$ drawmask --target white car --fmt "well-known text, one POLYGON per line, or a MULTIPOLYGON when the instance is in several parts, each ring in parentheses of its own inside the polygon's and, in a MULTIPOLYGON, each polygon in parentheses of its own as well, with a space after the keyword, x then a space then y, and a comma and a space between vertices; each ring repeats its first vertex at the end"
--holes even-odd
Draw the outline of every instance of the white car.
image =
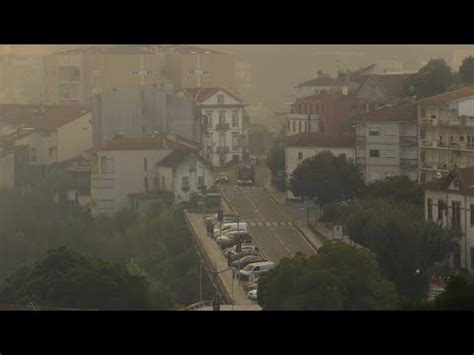
POLYGON ((249 291, 247 295, 249 299, 257 301, 257 289, 252 289, 254 290, 249 291))

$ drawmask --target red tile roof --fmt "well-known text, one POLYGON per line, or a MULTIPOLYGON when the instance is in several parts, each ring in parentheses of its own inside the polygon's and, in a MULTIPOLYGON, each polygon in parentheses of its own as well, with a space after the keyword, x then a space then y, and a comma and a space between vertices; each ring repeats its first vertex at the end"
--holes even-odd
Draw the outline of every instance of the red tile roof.
POLYGON ((198 151, 200 146, 196 143, 180 136, 178 136, 174 139, 164 136, 140 138, 120 138, 113 140, 106 144, 98 147, 93 150, 98 151, 130 151, 153 150, 175 150, 198 151))
POLYGON ((390 105, 384 106, 376 110, 372 111, 359 115, 353 117, 353 120, 358 121, 417 121, 417 108, 415 104, 411 103, 402 103, 397 105, 390 105))
POLYGON ((426 105, 433 104, 442 104, 447 103, 474 96, 474 86, 466 86, 459 89, 447 92, 437 95, 419 100, 416 103, 426 105))
MULTIPOLYGON (((168 167, 174 167, 186 159, 191 153, 190 151, 176 150, 172 152, 158 163, 158 165, 168 167)), ((207 165, 210 165, 210 163, 202 157, 199 155, 197 155, 197 159, 207 165)))
POLYGON ((195 101, 201 103, 209 98, 221 90, 223 91, 234 98, 239 101, 241 101, 241 99, 229 92, 225 89, 223 88, 216 87, 212 88, 183 88, 177 91, 181 91, 189 97, 193 99, 195 101))
POLYGON ((309 87, 321 87, 334 86, 338 86, 342 87, 347 85, 346 83, 336 79, 326 76, 320 76, 320 77, 307 81, 298 84, 296 88, 309 87))
POLYGON ((286 142, 288 146, 308 146, 317 147, 340 148, 354 148, 356 141, 356 136, 340 135, 323 135, 319 133, 305 132, 286 137, 286 142))
POLYGON ((427 182, 421 185, 425 190, 437 190, 444 191, 448 189, 452 182, 454 182, 454 185, 458 188, 460 192, 471 194, 474 194, 474 167, 468 167, 464 168, 456 168, 450 172, 447 176, 427 182))
POLYGON ((10 104, 0 104, 0 121, 20 127, 22 124, 24 128, 32 128, 44 130, 54 130, 90 112, 90 107, 86 106, 68 105, 32 105, 10 104))

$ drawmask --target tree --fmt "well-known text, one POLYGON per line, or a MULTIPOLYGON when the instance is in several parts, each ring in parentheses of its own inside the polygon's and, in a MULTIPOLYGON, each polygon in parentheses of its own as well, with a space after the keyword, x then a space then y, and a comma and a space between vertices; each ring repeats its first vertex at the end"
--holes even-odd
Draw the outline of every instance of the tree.
POLYGON ((342 201, 356 197, 364 185, 361 174, 358 168, 352 161, 348 161, 343 155, 336 157, 330 152, 322 152, 308 159, 303 160, 294 171, 290 180, 290 189, 295 196, 302 197, 317 198, 322 204, 326 203, 342 201))
POLYGON ((267 155, 266 162, 267 167, 270 169, 273 176, 277 175, 278 171, 285 170, 285 148, 283 144, 276 142, 269 151, 267 155))
POLYGON ((378 180, 366 185, 361 197, 366 198, 380 198, 403 202, 412 203, 419 206, 423 206, 423 191, 417 183, 411 180, 406 176, 396 176, 392 177, 389 177, 383 180, 378 180))
POLYGON ((300 254, 291 259, 284 258, 275 269, 261 277, 259 284, 258 301, 264 310, 366 310, 389 309, 393 308, 398 300, 394 285, 386 280, 381 276, 375 255, 367 249, 338 243, 332 243, 322 247, 315 256, 307 257, 300 254))
POLYGON ((433 222, 425 222, 422 208, 411 204, 378 199, 380 200, 364 200, 354 203, 347 219, 346 229, 352 240, 370 249, 377 255, 383 275, 395 284, 401 297, 412 299, 420 299, 424 297, 428 289, 430 272, 435 262, 443 261, 455 250, 459 234, 445 228, 433 222))
POLYGON ((427 64, 420 68, 418 72, 409 76, 404 83, 405 93, 408 95, 414 95, 418 98, 423 98, 439 94, 445 92, 453 82, 453 76, 450 68, 447 64, 444 59, 431 59, 427 64))
MULTIPOLYGON (((30 266, 22 268, 6 281, 5 286, 0 295, 0 299, 4 302, 24 304, 30 302, 36 302, 41 305, 83 309, 148 309, 152 305, 149 296, 149 284, 146 278, 141 275, 132 275, 125 266, 106 262, 102 260, 77 253, 64 247, 55 249, 49 250, 44 258, 30 266)), ((161 306, 169 307, 169 303, 161 306)))
POLYGON ((474 84, 474 56, 465 57, 459 69, 459 77, 460 81, 464 84, 474 84))

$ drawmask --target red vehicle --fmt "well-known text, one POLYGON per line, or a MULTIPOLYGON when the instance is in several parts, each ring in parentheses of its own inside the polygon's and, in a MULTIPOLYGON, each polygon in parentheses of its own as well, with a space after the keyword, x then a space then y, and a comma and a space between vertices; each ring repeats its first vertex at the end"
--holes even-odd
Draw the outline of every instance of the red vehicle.
POLYGON ((237 181, 239 185, 253 185, 255 182, 255 171, 254 167, 248 164, 247 164, 240 166, 238 169, 238 179, 237 181))

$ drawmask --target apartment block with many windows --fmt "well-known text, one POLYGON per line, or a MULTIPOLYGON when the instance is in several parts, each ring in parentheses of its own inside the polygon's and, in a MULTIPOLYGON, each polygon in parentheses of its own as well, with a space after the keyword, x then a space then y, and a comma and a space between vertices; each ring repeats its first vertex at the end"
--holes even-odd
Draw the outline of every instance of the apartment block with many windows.
POLYGON ((460 89, 424 99, 418 101, 419 147, 419 177, 421 182, 429 181, 437 177, 445 176, 448 172, 456 167, 460 168, 474 166, 474 86, 467 86, 460 89))

